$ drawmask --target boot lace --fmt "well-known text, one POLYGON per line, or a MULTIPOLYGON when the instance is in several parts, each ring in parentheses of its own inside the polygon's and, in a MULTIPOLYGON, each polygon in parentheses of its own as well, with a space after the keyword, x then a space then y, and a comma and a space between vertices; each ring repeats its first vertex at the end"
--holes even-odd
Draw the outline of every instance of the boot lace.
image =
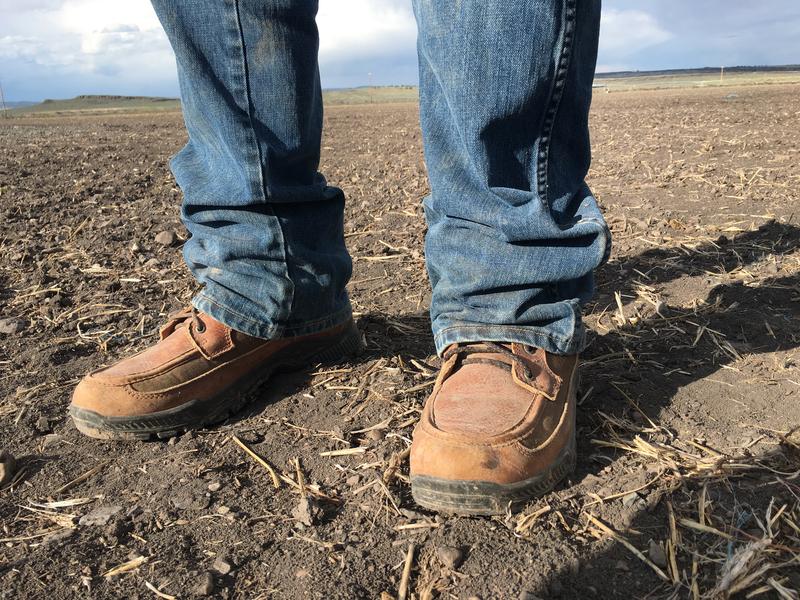
POLYGON ((168 315, 167 324, 161 329, 172 331, 187 323, 192 326, 195 331, 202 334, 206 329, 206 325, 199 316, 199 312, 193 305, 168 315))
POLYGON ((521 357, 516 354, 509 348, 502 344, 494 342, 480 342, 478 343, 461 343, 450 346, 443 353, 442 357, 446 360, 454 356, 459 357, 461 364, 478 363, 487 363, 495 365, 505 369, 511 369, 513 365, 518 365, 525 377, 529 381, 534 378, 528 363, 521 357), (485 356, 475 357, 470 355, 487 354, 494 354, 499 354, 508 359, 507 361, 485 356))

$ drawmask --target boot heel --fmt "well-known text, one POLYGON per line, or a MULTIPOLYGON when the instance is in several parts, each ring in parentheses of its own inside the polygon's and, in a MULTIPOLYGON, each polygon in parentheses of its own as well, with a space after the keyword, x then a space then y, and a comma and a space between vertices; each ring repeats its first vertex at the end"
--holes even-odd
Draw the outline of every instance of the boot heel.
POLYGON ((335 343, 315 354, 310 358, 309 362, 324 363, 328 363, 338 361, 342 359, 358 356, 364 349, 360 333, 355 324, 351 322, 349 327, 335 343))

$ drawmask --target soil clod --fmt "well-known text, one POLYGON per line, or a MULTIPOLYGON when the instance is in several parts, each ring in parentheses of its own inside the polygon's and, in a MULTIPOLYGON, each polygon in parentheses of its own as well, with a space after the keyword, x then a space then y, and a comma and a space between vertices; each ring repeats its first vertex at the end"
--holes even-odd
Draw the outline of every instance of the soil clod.
POLYGON ((178 239, 174 231, 168 230, 166 231, 161 231, 155 236, 154 241, 159 245, 167 247, 175 245, 178 239))
POLYGON ((109 523, 112 517, 122 511, 122 506, 116 505, 109 505, 96 508, 79 519, 79 525, 86 526, 103 526, 109 523))
POLYGON ((309 527, 315 525, 322 514, 322 510, 313 498, 304 495, 292 511, 292 517, 298 522, 309 527))
POLYGON ((212 570, 220 575, 224 576, 230 573, 233 567, 231 563, 223 556, 217 556, 214 561, 212 565, 212 570))
POLYGON ((27 324, 25 320, 18 318, 13 317, 9 318, 4 318, 0 319, 0 335, 14 335, 21 332, 26 328, 27 324))
POLYGON ((192 589, 192 594, 196 597, 206 597, 212 595, 215 590, 215 582, 213 574, 210 572, 205 572, 198 576, 196 585, 192 589))
POLYGON ((437 548, 436 553, 443 566, 449 569, 456 569, 461 565, 464 560, 465 556, 463 549, 452 546, 441 546, 437 548))
POLYGON ((651 539, 649 542, 648 556, 653 563, 660 567, 666 567, 667 563, 667 558, 663 546, 659 543, 651 539))

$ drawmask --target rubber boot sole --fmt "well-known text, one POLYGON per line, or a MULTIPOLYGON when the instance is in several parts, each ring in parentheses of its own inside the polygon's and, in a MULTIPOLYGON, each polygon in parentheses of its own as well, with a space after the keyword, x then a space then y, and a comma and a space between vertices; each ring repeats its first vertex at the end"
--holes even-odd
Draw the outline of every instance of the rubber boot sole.
POLYGON ((550 492, 564 477, 574 470, 576 462, 576 443, 573 435, 554 463, 546 470, 528 479, 510 484, 499 484, 491 482, 458 480, 449 480, 420 475, 411 477, 411 488, 413 498, 418 505, 438 512, 462 515, 497 515, 515 511, 523 505, 550 492))
POLYGON ((355 324, 351 323, 350 327, 328 345, 320 350, 318 341, 309 347, 309 354, 304 354, 295 347, 286 349, 283 360, 279 354, 270 360, 269 364, 251 373, 212 398, 200 400, 191 400, 174 408, 149 414, 129 417, 109 417, 79 407, 69 406, 69 412, 78 430, 85 435, 99 439, 128 440, 143 440, 166 439, 194 429, 198 429, 219 424, 239 412, 254 399, 255 392, 277 373, 301 370, 311 365, 329 363, 358 355, 362 349, 361 336, 355 324))

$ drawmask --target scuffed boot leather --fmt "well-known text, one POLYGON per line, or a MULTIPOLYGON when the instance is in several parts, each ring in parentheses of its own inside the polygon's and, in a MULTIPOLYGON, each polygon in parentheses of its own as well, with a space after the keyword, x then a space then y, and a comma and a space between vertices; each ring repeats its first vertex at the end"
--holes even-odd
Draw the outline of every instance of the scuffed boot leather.
POLYGON ((256 338, 236 331, 207 315, 192 309, 174 315, 160 331, 160 341, 145 351, 87 375, 75 389, 69 411, 78 429, 89 436, 106 439, 144 439, 169 437, 182 431, 220 422, 246 405, 249 393, 262 384, 277 370, 290 370, 337 359, 356 353, 360 347, 360 336, 352 321, 315 334, 271 340, 256 338))
POLYGON ((410 459, 412 495, 420 506, 439 511, 466 514, 501 514, 552 489, 574 466, 577 355, 559 356, 523 344, 486 342, 450 345, 443 353, 443 366, 414 433, 410 459))

